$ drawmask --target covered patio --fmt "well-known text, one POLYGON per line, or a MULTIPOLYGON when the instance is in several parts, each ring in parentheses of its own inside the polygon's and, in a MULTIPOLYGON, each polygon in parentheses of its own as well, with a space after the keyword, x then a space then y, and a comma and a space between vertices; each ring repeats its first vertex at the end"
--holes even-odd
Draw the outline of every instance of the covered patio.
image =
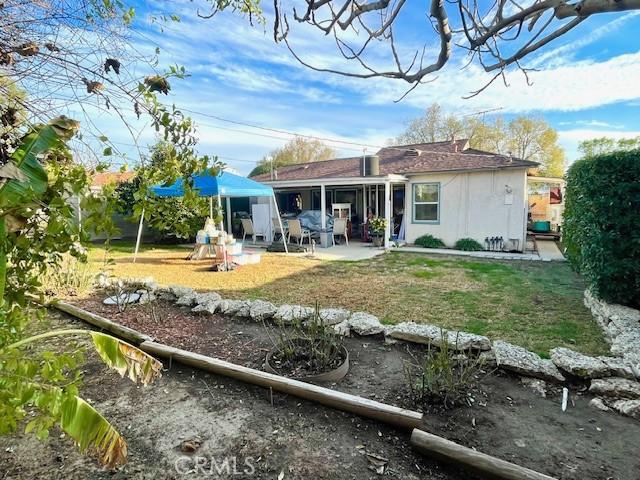
POLYGON ((391 239, 404 240, 404 212, 407 211, 405 190, 408 179, 402 175, 391 174, 385 175, 354 177, 333 177, 303 180, 272 180, 265 183, 273 187, 281 211, 284 215, 297 213, 304 210, 320 211, 321 224, 322 229, 326 228, 326 214, 348 219, 349 224, 350 240, 354 238, 366 243, 368 239, 367 222, 374 217, 383 217, 386 221, 386 230, 384 234, 384 247, 389 248, 391 239))

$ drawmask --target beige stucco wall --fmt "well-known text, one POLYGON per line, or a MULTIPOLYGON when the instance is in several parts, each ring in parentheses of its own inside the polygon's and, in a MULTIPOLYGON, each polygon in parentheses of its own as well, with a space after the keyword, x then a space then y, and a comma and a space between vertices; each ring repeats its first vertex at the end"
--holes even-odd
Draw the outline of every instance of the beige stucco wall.
POLYGON ((406 232, 406 240, 411 244, 421 235, 430 234, 442 239, 447 246, 453 246, 458 239, 467 237, 475 239, 483 245, 486 237, 502 236, 505 242, 509 239, 519 239, 521 250, 524 246, 526 221, 526 169, 505 169, 482 172, 474 172, 420 175, 411 176, 406 188, 406 204, 405 209, 407 213, 406 232), (439 221, 435 223, 416 223, 413 219, 413 184, 424 182, 440 182, 440 208, 439 221), (507 185, 512 189, 510 198, 506 192, 507 185))

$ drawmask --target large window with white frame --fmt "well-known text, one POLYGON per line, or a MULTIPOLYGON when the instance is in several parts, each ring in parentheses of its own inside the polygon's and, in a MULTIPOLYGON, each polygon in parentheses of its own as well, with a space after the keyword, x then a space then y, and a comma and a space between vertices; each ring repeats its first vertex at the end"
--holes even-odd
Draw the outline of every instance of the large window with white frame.
POLYGON ((413 222, 418 223, 438 223, 440 220, 440 184, 433 182, 431 183, 419 183, 413 184, 413 193, 412 197, 413 203, 413 222))

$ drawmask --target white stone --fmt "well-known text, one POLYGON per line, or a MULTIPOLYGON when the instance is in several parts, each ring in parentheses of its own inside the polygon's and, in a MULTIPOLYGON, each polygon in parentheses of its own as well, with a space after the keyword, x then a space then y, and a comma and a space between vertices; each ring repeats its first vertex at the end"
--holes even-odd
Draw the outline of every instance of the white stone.
POLYGON ((594 379, 591 383, 589 390, 590 393, 609 397, 633 399, 640 399, 640 383, 629 379, 612 377, 607 379, 594 379))
POLYGON ((250 316, 253 320, 258 321, 263 321, 272 319, 277 310, 277 308, 273 303, 261 300, 256 300, 251 303, 250 310, 250 316))
POLYGON ((602 356, 597 358, 606 364, 610 371, 611 376, 628 378, 631 379, 640 379, 640 370, 637 363, 634 363, 630 358, 612 357, 606 357, 602 356))
POLYGON ((242 300, 227 300, 221 300, 218 308, 219 312, 227 316, 248 317, 250 316, 250 308, 251 306, 249 302, 242 300))
POLYGON ((118 295, 108 297, 103 300, 103 304, 108 305, 117 305, 132 304, 138 302, 141 296, 140 294, 132 292, 125 292, 118 295))
POLYGON ((613 402, 612 407, 618 412, 636 419, 640 419, 640 400, 620 400, 613 402))
POLYGON ((598 378, 610 376, 612 372, 606 363, 597 358, 588 356, 567 348, 561 347, 557 347, 550 351, 551 360, 557 367, 576 376, 583 378, 598 378))
POLYGON ((323 322, 328 325, 335 325, 340 323, 348 319, 351 314, 348 310, 339 308, 326 308, 320 310, 319 315, 323 322))
POLYGON ((611 410, 606 404, 602 398, 596 397, 589 402, 589 406, 598 409, 602 411, 609 411, 611 410))
POLYGON ((521 377, 520 382, 526 387, 530 389, 543 398, 546 398, 546 390, 547 386, 545 381, 538 379, 526 377, 521 377))
POLYGON ((205 292, 207 293, 202 293, 196 294, 195 301, 196 304, 203 304, 222 300, 222 299, 221 295, 216 292, 205 292))
POLYGON ((386 334, 394 338, 415 343, 436 345, 441 348, 443 339, 447 342, 450 349, 459 351, 466 350, 489 350, 491 347, 491 341, 486 337, 464 332, 452 331, 448 331, 434 325, 418 324, 411 322, 404 322, 399 324, 390 326, 385 329, 386 334))
POLYGON ((176 300, 175 304, 181 306, 192 306, 196 304, 196 299, 198 295, 198 293, 194 291, 185 294, 181 296, 176 300))
POLYGON ((192 312, 197 313, 203 313, 214 314, 219 308, 221 301, 219 300, 210 300, 202 303, 198 303, 195 307, 191 309, 192 312))
POLYGON ((333 326, 335 332, 339 335, 346 336, 350 336, 350 326, 348 320, 346 320, 342 322, 333 326))
POLYGON ((380 322, 378 318, 365 312, 354 312, 349 318, 346 322, 347 322, 351 330, 359 335, 365 336, 370 335, 374 335, 383 332, 384 327, 380 322))
POLYGON ((493 343, 493 349, 496 356, 496 361, 499 368, 509 370, 524 375, 557 382, 564 382, 565 379, 554 364, 550 360, 542 359, 538 355, 523 348, 503 341, 498 340, 493 343))
POLYGON ((278 307, 273 317, 276 322, 284 324, 289 324, 303 322, 312 317, 314 313, 314 309, 309 307, 305 307, 298 305, 293 305, 285 304, 278 307))
POLYGON ((188 294, 192 293, 195 291, 193 289, 188 287, 177 285, 171 285, 167 287, 167 291, 171 293, 175 298, 176 299, 188 294))

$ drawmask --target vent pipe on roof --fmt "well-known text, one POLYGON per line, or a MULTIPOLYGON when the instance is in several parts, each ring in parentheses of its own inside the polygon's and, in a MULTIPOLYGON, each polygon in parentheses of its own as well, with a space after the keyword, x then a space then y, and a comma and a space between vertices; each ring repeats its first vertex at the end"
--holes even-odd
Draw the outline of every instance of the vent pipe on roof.
POLYGON ((363 161, 361 167, 361 176, 377 176, 380 174, 379 169, 379 156, 375 155, 363 155, 363 161))

